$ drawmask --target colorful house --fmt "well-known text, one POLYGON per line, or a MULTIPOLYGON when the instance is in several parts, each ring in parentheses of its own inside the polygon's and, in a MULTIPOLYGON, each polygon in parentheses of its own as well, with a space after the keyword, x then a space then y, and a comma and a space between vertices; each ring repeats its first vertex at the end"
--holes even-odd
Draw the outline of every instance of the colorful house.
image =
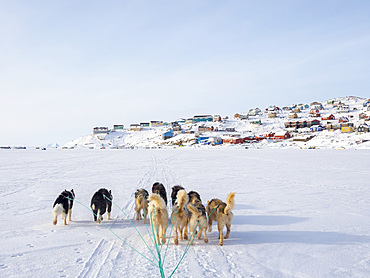
POLYGON ((291 136, 289 132, 286 131, 283 131, 275 133, 274 138, 274 139, 278 140, 287 139, 291 138, 291 136))
POLYGON ((150 121, 150 127, 158 127, 163 126, 163 121, 150 121))
POLYGON ((195 123, 200 122, 204 122, 213 121, 213 116, 209 115, 197 115, 193 117, 193 122, 195 123))
POLYGON ((320 125, 315 125, 317 126, 313 126, 309 129, 312 131, 322 131, 326 129, 326 128, 320 125))
POLYGON ((344 133, 350 133, 355 131, 354 127, 352 126, 345 126, 341 127, 341 132, 344 133))
POLYGON ((310 105, 310 109, 313 110, 319 109, 323 109, 323 107, 321 103, 317 102, 312 102, 310 105))
POLYGON ((131 124, 130 127, 130 131, 140 131, 144 128, 139 124, 131 124))
POLYGON ((123 131, 124 129, 124 125, 114 125, 113 128, 114 131, 123 131))
POLYGON ((162 139, 165 140, 172 138, 174 135, 173 131, 172 129, 168 131, 163 134, 162 135, 162 139))
POLYGON ((262 123, 260 119, 256 120, 252 120, 249 122, 253 125, 258 125, 256 126, 262 125, 262 123))
POLYGON ((338 106, 337 109, 339 113, 348 113, 350 109, 349 106, 350 105, 343 105, 345 104, 338 106))
POLYGON ((150 127, 150 123, 148 122, 143 122, 139 124, 141 125, 139 126, 144 127, 150 127))
POLYGON ((322 120, 334 120, 335 118, 336 117, 332 114, 328 115, 326 115, 322 117, 322 120))
POLYGON ((209 127, 204 125, 200 125, 199 127, 198 125, 198 131, 201 132, 208 132, 213 131, 214 128, 213 127, 209 127))
POLYGON ((108 127, 94 127, 93 130, 93 134, 101 134, 108 133, 109 131, 108 127))
POLYGON ((222 119, 220 115, 214 115, 213 118, 213 122, 220 122, 222 119))
POLYGON ((370 126, 365 124, 360 124, 357 130, 359 134, 360 133, 365 133, 370 132, 370 126))
POLYGON ((344 123, 349 122, 349 119, 346 117, 340 117, 338 121, 340 123, 344 123))

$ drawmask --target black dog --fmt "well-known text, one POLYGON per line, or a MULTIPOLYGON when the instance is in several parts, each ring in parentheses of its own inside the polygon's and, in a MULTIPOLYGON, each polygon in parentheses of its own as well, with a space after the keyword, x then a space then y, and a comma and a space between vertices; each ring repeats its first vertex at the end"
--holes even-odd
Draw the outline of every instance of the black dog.
POLYGON ((181 186, 179 185, 175 185, 177 186, 172 187, 171 200, 172 198, 172 205, 173 207, 176 201, 177 197, 177 195, 178 191, 183 190, 185 189, 181 186))
POLYGON ((110 220, 110 216, 112 204, 111 199, 112 201, 113 197, 111 193, 111 190, 108 191, 107 189, 103 188, 101 188, 94 194, 91 200, 91 207, 93 211, 94 217, 94 222, 98 221, 100 224, 101 220, 103 220, 102 216, 107 210, 108 212, 108 218, 106 219, 110 220))
POLYGON ((152 189, 152 193, 155 193, 160 195, 165 202, 165 203, 167 207, 167 200, 166 191, 164 185, 161 183, 157 182, 153 184, 152 189))
POLYGON ((67 213, 69 216, 69 221, 71 221, 71 210, 73 206, 73 201, 75 197, 75 195, 73 189, 71 191, 67 191, 67 190, 63 191, 57 198, 54 203, 52 212, 54 216, 53 224, 56 225, 57 223, 57 216, 61 214, 62 214, 62 218, 64 222, 64 225, 67 225, 66 220, 67 213))

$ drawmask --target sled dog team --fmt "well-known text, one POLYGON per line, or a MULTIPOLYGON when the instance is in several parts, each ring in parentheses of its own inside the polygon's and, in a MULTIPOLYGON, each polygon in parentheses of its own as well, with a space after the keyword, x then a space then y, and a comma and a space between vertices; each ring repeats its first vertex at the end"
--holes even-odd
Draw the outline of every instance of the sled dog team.
MULTIPOLYGON (((174 242, 177 246, 180 240, 188 240, 190 233, 192 243, 196 234, 200 240, 203 234, 205 244, 209 242, 206 233, 207 228, 210 233, 212 230, 212 222, 216 220, 219 234, 219 245, 223 246, 223 240, 228 238, 230 234, 231 224, 233 217, 232 209, 234 209, 235 204, 234 202, 235 192, 230 193, 227 198, 226 203, 219 199, 213 199, 207 202, 206 209, 202 203, 199 193, 192 191, 187 193, 182 186, 177 185, 172 188, 171 198, 172 210, 170 218, 173 225, 174 235, 174 242), (226 226, 227 233, 223 237, 223 228, 226 226)), ((155 234, 156 244, 160 245, 166 243, 166 230, 168 225, 169 219, 167 208, 167 194, 163 183, 155 182, 152 187, 152 192, 151 196, 144 188, 138 189, 135 193, 135 208, 137 221, 143 220, 146 225, 146 217, 149 213, 149 218, 155 234)), ((111 191, 101 187, 93 196, 91 200, 91 208, 93 212, 94 221, 100 223, 106 211, 110 221, 110 216, 113 196, 111 191)), ((75 195, 73 189, 70 191, 65 190, 59 195, 54 203, 52 212, 54 216, 53 224, 57 225, 57 216, 61 214, 65 226, 67 215, 70 222, 71 220, 71 212, 75 195)))

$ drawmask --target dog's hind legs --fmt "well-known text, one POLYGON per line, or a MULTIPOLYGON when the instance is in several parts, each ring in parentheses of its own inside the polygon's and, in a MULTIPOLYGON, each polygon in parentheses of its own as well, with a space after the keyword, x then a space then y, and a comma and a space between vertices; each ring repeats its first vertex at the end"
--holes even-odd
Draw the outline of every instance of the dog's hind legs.
POLYGON ((224 238, 227 239, 228 239, 230 234, 231 228, 231 224, 226 224, 227 232, 224 238))
POLYGON ((70 208, 68 211, 68 220, 69 222, 73 220, 71 220, 71 215, 72 211, 70 208))
POLYGON ((222 224, 221 226, 219 222, 218 224, 219 238, 220 240, 218 245, 221 246, 223 246, 223 231, 222 231, 223 229, 222 224))
POLYGON ((174 240, 174 244, 177 245, 178 245, 179 241, 178 240, 178 228, 175 228, 174 240))
POLYGON ((109 211, 108 213, 107 220, 111 220, 110 213, 109 211))
POLYGON ((206 234, 206 230, 208 229, 203 229, 204 242, 207 243, 208 243, 208 239, 206 234))
POLYGON ((68 215, 63 213, 62 216, 64 225, 67 225, 66 220, 67 216, 68 215))
POLYGON ((179 236, 180 240, 181 240, 185 239, 183 237, 183 232, 184 228, 182 227, 183 228, 179 228, 180 238, 179 236))
POLYGON ((145 212, 145 209, 143 214, 144 224, 146 224, 146 217, 147 219, 146 215, 147 216, 145 212))
POLYGON ((212 230, 212 221, 209 217, 208 219, 208 232, 211 232, 212 230))
POLYGON ((56 225, 57 223, 57 216, 55 216, 53 221, 53 225, 56 225))
POLYGON ((162 241, 162 244, 165 244, 166 242, 166 227, 168 226, 164 227, 166 226, 161 226, 162 241))
POLYGON ((135 206, 136 217, 136 221, 139 221, 140 220, 139 216, 140 218, 140 212, 135 206))
POLYGON ((184 239, 187 240, 189 239, 188 234, 188 223, 186 223, 184 230, 184 239))
POLYGON ((100 213, 100 210, 98 210, 97 215, 97 222, 100 223, 101 223, 102 218, 103 219, 100 213))
POLYGON ((186 227, 188 227, 187 223, 184 229, 184 239, 187 240, 188 240, 188 228, 186 227))

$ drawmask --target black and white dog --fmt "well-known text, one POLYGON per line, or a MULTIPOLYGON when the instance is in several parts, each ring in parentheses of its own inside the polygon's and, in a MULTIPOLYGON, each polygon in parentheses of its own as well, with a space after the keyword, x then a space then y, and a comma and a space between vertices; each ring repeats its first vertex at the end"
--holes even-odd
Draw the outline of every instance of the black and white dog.
POLYGON ((61 213, 64 224, 65 225, 67 225, 66 218, 67 214, 69 215, 69 219, 67 220, 71 221, 71 212, 73 205, 73 201, 75 198, 75 194, 73 190, 73 189, 71 191, 67 191, 67 190, 63 191, 57 198, 54 203, 52 212, 54 216, 53 225, 57 225, 57 218, 61 213))
POLYGON ((163 184, 158 182, 155 182, 152 187, 152 193, 156 193, 156 194, 160 195, 165 202, 165 203, 167 207, 167 199, 166 192, 165 188, 163 184))
POLYGON ((101 188, 94 194, 91 200, 91 208, 93 211, 94 221, 100 223, 102 219, 103 220, 102 216, 107 210, 108 214, 108 218, 106 219, 110 220, 110 215, 112 206, 112 202, 111 201, 113 198, 111 191, 104 188, 101 188))

